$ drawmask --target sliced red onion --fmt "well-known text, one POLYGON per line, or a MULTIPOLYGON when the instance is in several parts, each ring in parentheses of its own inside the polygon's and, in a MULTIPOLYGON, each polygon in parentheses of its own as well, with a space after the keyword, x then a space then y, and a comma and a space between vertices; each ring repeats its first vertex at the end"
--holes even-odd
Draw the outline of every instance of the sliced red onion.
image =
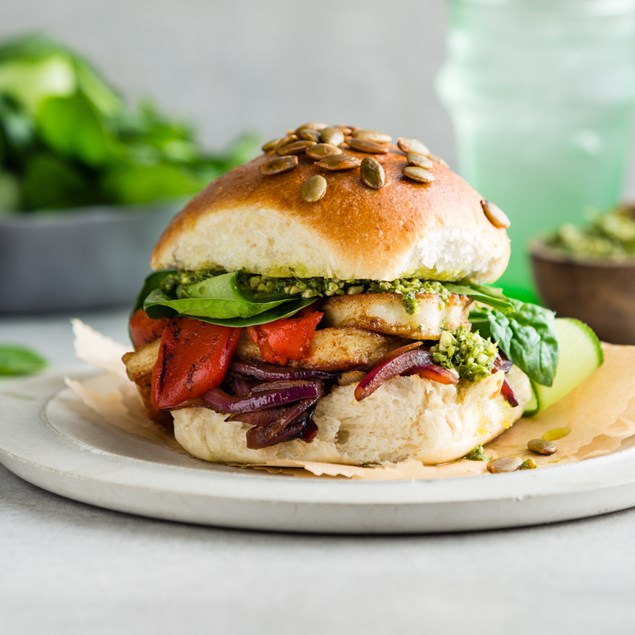
POLYGON ((511 368, 513 364, 512 364, 511 360, 502 357, 499 355, 495 358, 493 369, 496 371, 502 370, 504 373, 508 373, 511 368))
POLYGON ((279 366, 273 364, 259 363, 261 364, 236 361, 233 361, 229 368, 229 372, 235 373, 246 377, 250 377, 264 381, 291 380, 303 380, 326 379, 334 378, 337 374, 332 372, 279 366))
POLYGON ((502 385, 500 393, 508 402, 513 408, 519 405, 519 404, 509 383, 505 380, 502 385))
POLYGON ((308 443, 312 442, 316 436, 318 432, 318 426, 312 418, 298 437, 305 442, 308 443))
POLYGON ((431 352, 421 348, 421 341, 392 351, 378 362, 366 375, 355 389, 355 399, 359 401, 369 396, 388 380, 400 375, 408 375, 417 374, 444 383, 458 383, 458 375, 434 363, 431 352))
POLYGON ((286 408, 274 408, 266 410, 229 415, 224 421, 235 421, 245 423, 254 426, 263 426, 271 423, 280 417, 285 413, 286 408))
POLYGON ((202 400, 207 406, 216 411, 225 414, 235 414, 263 410, 282 406, 302 400, 319 398, 323 393, 323 387, 320 381, 309 382, 307 381, 286 389, 268 390, 261 392, 252 392, 246 396, 236 397, 228 394, 220 388, 214 388, 203 395, 202 400))
POLYGON ((248 394, 256 384, 256 382, 237 375, 227 377, 226 384, 231 393, 236 396, 244 396, 248 394))
POLYGON ((274 445, 281 442, 296 437, 302 433, 311 420, 312 412, 307 412, 316 401, 316 399, 300 401, 288 409, 283 416, 266 426, 253 427, 247 431, 247 447, 254 449, 258 449, 274 445))

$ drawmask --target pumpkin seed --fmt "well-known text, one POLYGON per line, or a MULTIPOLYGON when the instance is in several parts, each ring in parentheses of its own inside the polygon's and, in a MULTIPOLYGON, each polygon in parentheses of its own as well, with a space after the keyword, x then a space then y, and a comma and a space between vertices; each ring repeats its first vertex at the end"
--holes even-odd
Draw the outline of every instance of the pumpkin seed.
POLYGON ((366 157, 362 159, 360 168, 361 178, 365 185, 373 189, 381 189, 385 184, 385 173, 382 165, 375 159, 371 157, 366 157))
POLYGON ((307 202, 315 202, 321 199, 325 195, 327 187, 327 181, 322 175, 315 175, 304 181, 300 191, 302 199, 307 202))
POLYGON ((509 219, 505 213, 497 206, 489 201, 485 200, 481 200, 481 206, 486 216, 492 225, 497 228, 505 229, 509 228, 511 224, 509 219))
POLYGON ((285 138, 283 137, 277 137, 279 138, 272 139, 261 146, 261 148, 263 152, 267 152, 271 150, 274 150, 279 143, 285 138))
POLYGON ((416 139, 412 138, 405 138, 401 137, 397 139, 397 144, 400 149, 406 154, 412 152, 425 155, 430 155, 430 151, 426 145, 422 142, 416 139))
POLYGON ((306 149, 306 154, 311 158, 319 160, 328 156, 340 154, 342 153, 342 150, 338 147, 334 145, 325 143, 318 143, 318 144, 311 146, 306 149))
POLYGON ((350 136, 355 129, 356 131, 356 128, 351 126, 341 125, 333 125, 335 126, 331 126, 331 127, 339 129, 345 136, 350 136))
POLYGON ((360 160, 350 155, 340 154, 328 156, 316 163, 317 166, 332 171, 339 171, 351 169, 360 166, 360 160))
POLYGON ((298 139, 297 135, 293 134, 287 134, 285 137, 281 138, 279 142, 274 146, 273 151, 274 149, 277 153, 277 150, 284 146, 297 140, 299 140, 298 139))
POLYGON ((535 469, 538 467, 534 459, 530 457, 530 458, 525 459, 521 464, 519 468, 520 470, 535 469))
POLYGON ((327 124, 322 123, 318 122, 309 122, 297 127, 294 133, 298 134, 300 130, 301 131, 306 129, 319 131, 327 127, 327 124))
POLYGON ((518 470, 524 461, 519 457, 500 457, 487 462, 487 470, 492 473, 496 473, 513 472, 518 470))
POLYGON ((260 173, 263 175, 273 175, 286 172, 292 169, 298 165, 298 157, 294 155, 290 155, 286 156, 275 156, 262 163, 260 167, 260 173))
POLYGON ((303 154, 308 147, 315 145, 315 141, 302 140, 298 140, 290 143, 286 144, 281 147, 277 149, 277 154, 281 156, 291 155, 298 154, 303 154))
POLYGON ((356 139, 363 139, 371 141, 375 141, 381 143, 389 143, 393 140, 391 136, 377 131, 371 130, 366 130, 361 129, 352 131, 352 137, 356 139))
POLYGON ((546 440, 538 438, 539 439, 532 439, 528 442, 527 446, 530 451, 537 454, 544 455, 550 455, 554 454, 557 450, 557 446, 551 441, 546 440))
POLYGON ((317 143, 320 141, 320 132, 316 130, 311 129, 303 129, 298 131, 297 136, 302 140, 308 140, 313 141, 317 143))
POLYGON ((338 146, 342 144, 344 140, 344 136, 343 132, 339 129, 334 127, 326 127, 320 132, 321 142, 333 145, 338 146))
POLYGON ((386 154, 389 150, 389 146, 385 143, 364 139, 351 138, 347 139, 348 146, 353 150, 366 153, 379 154, 386 154))
POLYGON ((403 173, 405 177, 414 181, 422 183, 428 183, 435 180, 435 178, 433 174, 427 170, 421 167, 409 165, 403 168, 403 173))
POLYGON ((407 155, 407 160, 409 165, 416 166, 426 169, 432 168, 434 164, 432 160, 425 155, 413 152, 409 152, 407 155))

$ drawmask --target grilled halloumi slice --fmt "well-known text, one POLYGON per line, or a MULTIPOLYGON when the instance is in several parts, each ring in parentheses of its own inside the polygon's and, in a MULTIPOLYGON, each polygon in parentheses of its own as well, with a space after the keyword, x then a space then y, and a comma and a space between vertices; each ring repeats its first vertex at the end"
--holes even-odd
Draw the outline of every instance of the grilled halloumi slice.
POLYGON ((356 295, 334 296, 326 300, 321 310, 325 312, 324 323, 329 326, 338 327, 354 327, 389 335, 418 340, 438 340, 443 330, 454 330, 469 323, 468 316, 471 299, 466 296, 453 294, 445 301, 438 295, 433 293, 417 294, 415 299, 416 309, 412 315, 405 310, 401 294, 393 293, 368 293, 356 295))

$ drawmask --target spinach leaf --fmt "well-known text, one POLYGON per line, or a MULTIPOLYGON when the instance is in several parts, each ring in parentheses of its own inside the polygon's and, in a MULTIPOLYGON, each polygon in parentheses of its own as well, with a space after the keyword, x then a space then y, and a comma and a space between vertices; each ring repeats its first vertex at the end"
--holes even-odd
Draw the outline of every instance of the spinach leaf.
POLYGON ((507 310, 513 307, 514 300, 505 297, 501 289, 485 285, 473 284, 460 284, 445 282, 442 284, 452 293, 469 296, 476 301, 501 310, 507 310))
POLYGON ((249 318, 236 318, 223 320, 199 317, 197 319, 206 322, 219 325, 237 328, 265 324, 280 319, 290 317, 303 308, 312 304, 316 301, 316 297, 315 298, 300 299, 285 303, 275 308, 249 318))
POLYGON ((113 140, 99 112, 88 98, 80 91, 71 96, 47 98, 42 101, 36 114, 38 130, 49 147, 63 155, 81 160, 92 166, 103 165, 113 158, 114 152, 113 140))
POLYGON ((147 276, 143 286, 137 297, 131 313, 132 316, 137 310, 144 308, 144 302, 147 296, 156 289, 160 289, 162 282, 170 275, 174 273, 173 269, 155 272, 147 276))
POLYGON ((262 315, 285 305, 282 311, 284 315, 294 312, 314 301, 303 303, 297 299, 291 298, 263 301, 247 298, 240 289, 238 282, 239 273, 233 272, 210 277, 198 282, 177 287, 175 299, 159 288, 155 288, 145 299, 144 308, 150 317, 161 317, 166 315, 165 309, 170 309, 181 315, 186 315, 222 324, 227 320, 240 321, 229 325, 243 326, 243 320, 259 316, 260 324, 283 317, 278 310, 266 316, 262 315))
POLYGON ((533 382, 551 387, 554 379, 558 357, 558 342, 555 330, 555 314, 551 311, 539 306, 512 300, 513 308, 504 311, 488 308, 480 308, 470 313, 470 319, 475 328, 485 337, 489 337, 498 342, 499 347, 515 365, 525 372, 533 382))
POLYGON ((19 376, 33 374, 43 369, 47 363, 45 359, 35 352, 24 347, 13 345, 0 345, 0 376, 19 376))

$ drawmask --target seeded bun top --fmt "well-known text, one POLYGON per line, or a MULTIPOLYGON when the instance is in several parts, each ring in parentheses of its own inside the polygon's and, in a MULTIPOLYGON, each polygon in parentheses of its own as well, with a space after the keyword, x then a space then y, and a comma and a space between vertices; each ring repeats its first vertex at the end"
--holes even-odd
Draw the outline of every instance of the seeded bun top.
POLYGON ((171 222, 153 251, 151 262, 153 269, 196 269, 221 268, 228 271, 243 270, 263 275, 388 280, 410 277, 444 280, 494 281, 503 273, 509 258, 508 219, 497 207, 489 203, 417 140, 399 138, 397 146, 389 142, 389 136, 374 132, 307 124, 277 143, 271 142, 262 147, 267 153, 217 179, 190 202, 171 222), (315 144, 325 139, 331 142, 328 147, 315 144), (329 152, 338 153, 321 160, 329 152))

